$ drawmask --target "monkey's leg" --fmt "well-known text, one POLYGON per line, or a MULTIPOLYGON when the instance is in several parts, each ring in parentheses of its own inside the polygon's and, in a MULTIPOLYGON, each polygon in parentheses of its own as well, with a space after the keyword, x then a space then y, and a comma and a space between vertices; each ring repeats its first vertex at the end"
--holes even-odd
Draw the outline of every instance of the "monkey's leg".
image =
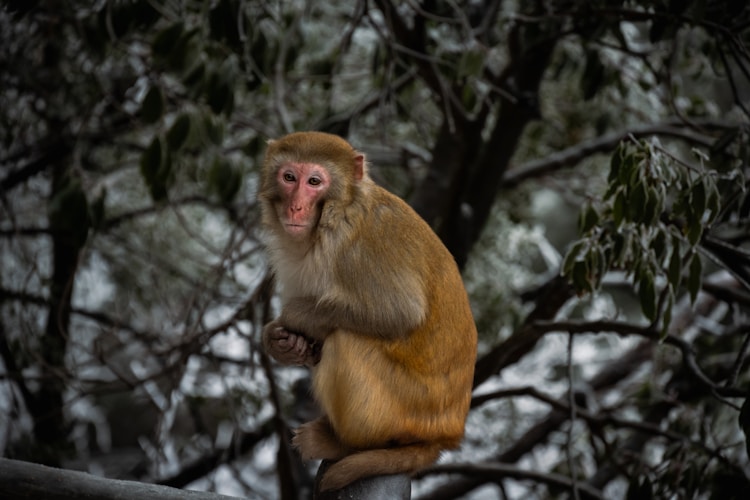
POLYGON ((338 460, 350 453, 350 450, 340 443, 333 430, 327 417, 323 416, 315 420, 302 425, 294 431, 294 436, 291 443, 299 450, 300 454, 304 460, 319 459, 338 460))
POLYGON ((320 483, 320 491, 337 490, 357 480, 365 477, 415 472, 432 464, 437 460, 444 446, 434 443, 421 443, 406 446, 382 449, 367 450, 348 455, 332 465, 325 473, 320 483))

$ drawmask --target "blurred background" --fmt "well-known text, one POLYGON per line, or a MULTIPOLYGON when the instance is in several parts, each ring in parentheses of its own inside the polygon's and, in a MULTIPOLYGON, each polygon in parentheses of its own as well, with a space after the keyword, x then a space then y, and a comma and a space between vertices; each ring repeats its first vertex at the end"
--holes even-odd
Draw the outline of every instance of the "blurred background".
POLYGON ((750 202, 747 177, 750 157, 750 6, 744 1, 692 0, 624 1, 380 0, 333 1, 195 0, 10 1, 0 11, 0 456, 128 479, 259 499, 308 498, 316 464, 303 464, 288 445, 290 429, 315 415, 306 369, 278 367, 259 350, 259 333, 278 308, 260 239, 255 189, 266 140, 297 130, 321 130, 342 135, 367 155, 375 181, 406 199, 435 229, 462 269, 480 335, 474 398, 463 445, 414 480, 413 498, 748 498, 750 487, 746 434, 750 432, 748 346, 750 339, 750 202))

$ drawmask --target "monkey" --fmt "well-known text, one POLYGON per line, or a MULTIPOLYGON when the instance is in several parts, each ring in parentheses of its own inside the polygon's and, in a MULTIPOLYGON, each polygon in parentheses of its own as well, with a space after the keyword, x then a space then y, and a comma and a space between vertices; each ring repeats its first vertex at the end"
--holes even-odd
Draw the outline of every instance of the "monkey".
POLYGON ((263 327, 262 342, 267 353, 281 363, 303 365, 311 369, 313 393, 323 415, 297 428, 292 443, 304 460, 321 459, 334 462, 320 480, 320 491, 337 490, 363 477, 402 473, 411 474, 436 462, 442 451, 460 446, 470 403, 478 335, 465 288, 455 260, 431 228, 405 201, 373 182, 365 156, 340 136, 313 131, 293 133, 268 142, 258 191, 264 242, 279 287, 280 315, 263 327))

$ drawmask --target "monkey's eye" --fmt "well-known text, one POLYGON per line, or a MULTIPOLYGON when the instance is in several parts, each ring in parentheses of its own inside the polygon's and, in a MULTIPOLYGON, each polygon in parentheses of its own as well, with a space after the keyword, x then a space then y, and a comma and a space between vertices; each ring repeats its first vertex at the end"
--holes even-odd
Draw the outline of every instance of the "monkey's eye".
POLYGON ((295 180, 295 176, 291 172, 287 172, 283 174, 283 180, 287 182, 294 182, 295 180))
POLYGON ((317 186, 321 184, 322 180, 320 178, 316 177, 311 177, 308 181, 309 184, 313 186, 317 186))

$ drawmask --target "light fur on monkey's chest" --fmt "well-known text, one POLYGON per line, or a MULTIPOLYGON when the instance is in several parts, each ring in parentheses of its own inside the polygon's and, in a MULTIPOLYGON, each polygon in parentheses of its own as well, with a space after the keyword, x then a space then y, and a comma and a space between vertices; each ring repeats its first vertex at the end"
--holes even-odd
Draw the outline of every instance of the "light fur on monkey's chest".
POLYGON ((272 262, 276 275, 277 281, 280 286, 280 294, 283 303, 286 298, 309 296, 321 298, 331 286, 331 277, 327 266, 321 264, 314 254, 302 259, 282 253, 272 262))

